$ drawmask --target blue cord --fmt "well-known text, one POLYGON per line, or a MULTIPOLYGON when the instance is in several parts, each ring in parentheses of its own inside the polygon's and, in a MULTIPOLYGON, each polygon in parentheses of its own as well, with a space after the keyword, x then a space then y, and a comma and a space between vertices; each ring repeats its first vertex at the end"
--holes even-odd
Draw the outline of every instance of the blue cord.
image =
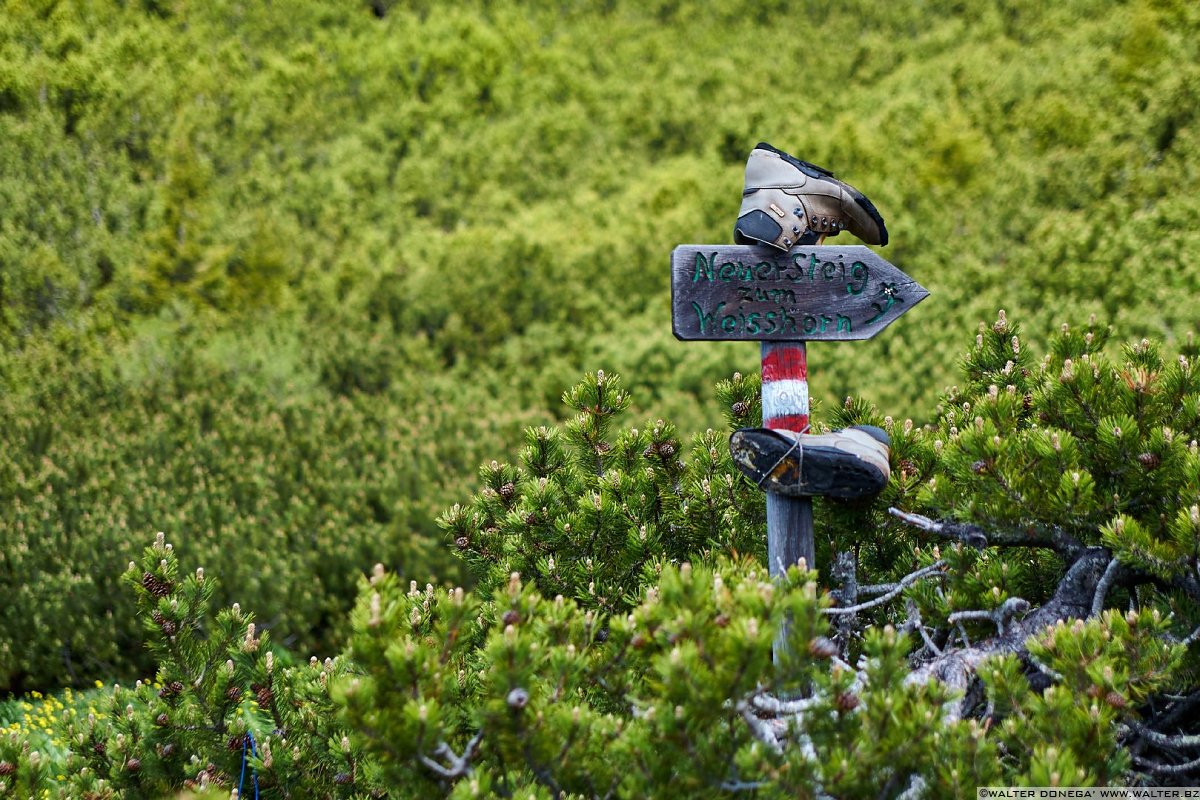
MULTIPOLYGON (((253 754, 254 758, 258 758, 258 747, 254 742, 254 735, 247 730, 245 738, 241 740, 241 777, 238 778, 238 796, 241 797, 241 785, 246 779, 246 745, 250 743, 250 752, 253 754)), ((254 786, 254 800, 258 800, 258 771, 251 766, 250 771, 250 779, 254 786)))

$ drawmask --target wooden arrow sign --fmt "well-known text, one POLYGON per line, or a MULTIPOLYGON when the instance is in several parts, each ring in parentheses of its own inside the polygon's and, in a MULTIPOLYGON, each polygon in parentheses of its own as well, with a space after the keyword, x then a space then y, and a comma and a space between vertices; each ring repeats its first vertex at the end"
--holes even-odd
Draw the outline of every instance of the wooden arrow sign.
POLYGON ((927 290, 899 269, 864 246, 801 246, 786 254, 771 248, 735 245, 680 245, 671 253, 673 334, 680 340, 770 341, 855 340, 871 338, 930 294, 927 290))

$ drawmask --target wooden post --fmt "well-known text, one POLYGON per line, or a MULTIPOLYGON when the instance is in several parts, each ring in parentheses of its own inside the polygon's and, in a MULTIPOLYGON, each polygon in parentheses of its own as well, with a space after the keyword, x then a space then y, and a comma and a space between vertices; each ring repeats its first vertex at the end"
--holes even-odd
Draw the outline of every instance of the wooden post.
MULTIPOLYGON (((802 341, 778 342, 763 341, 761 348, 763 425, 768 428, 783 429, 803 433, 809 429, 809 401, 807 379, 806 343, 802 341)), ((804 558, 809 569, 815 568, 815 551, 812 502, 810 497, 793 497, 767 492, 766 496, 769 575, 776 580, 781 580, 787 568, 804 558)), ((789 626, 786 620, 773 645, 776 658, 786 651, 789 626)))

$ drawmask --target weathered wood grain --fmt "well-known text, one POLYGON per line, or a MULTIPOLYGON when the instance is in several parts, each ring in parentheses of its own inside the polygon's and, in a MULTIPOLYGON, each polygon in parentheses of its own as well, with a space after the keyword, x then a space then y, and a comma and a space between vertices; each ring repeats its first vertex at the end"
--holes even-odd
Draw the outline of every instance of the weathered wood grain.
POLYGON ((865 246, 801 246, 786 254, 770 248, 739 245, 680 245, 671 253, 673 334, 681 340, 758 341, 857 340, 871 338, 930 294, 927 289, 865 246))

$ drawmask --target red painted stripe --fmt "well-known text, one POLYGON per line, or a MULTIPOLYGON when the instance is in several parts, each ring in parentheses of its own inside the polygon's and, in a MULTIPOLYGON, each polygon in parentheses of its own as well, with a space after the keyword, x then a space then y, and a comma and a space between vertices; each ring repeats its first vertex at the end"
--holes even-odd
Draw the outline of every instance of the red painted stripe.
POLYGON ((805 380, 807 376, 806 352, 804 346, 777 346, 762 358, 762 381, 767 382, 790 379, 797 380, 805 380))
POLYGON ((791 414, 764 420, 764 427, 774 429, 781 429, 799 432, 803 432, 808 428, 809 422, 809 418, 807 414, 791 414))

